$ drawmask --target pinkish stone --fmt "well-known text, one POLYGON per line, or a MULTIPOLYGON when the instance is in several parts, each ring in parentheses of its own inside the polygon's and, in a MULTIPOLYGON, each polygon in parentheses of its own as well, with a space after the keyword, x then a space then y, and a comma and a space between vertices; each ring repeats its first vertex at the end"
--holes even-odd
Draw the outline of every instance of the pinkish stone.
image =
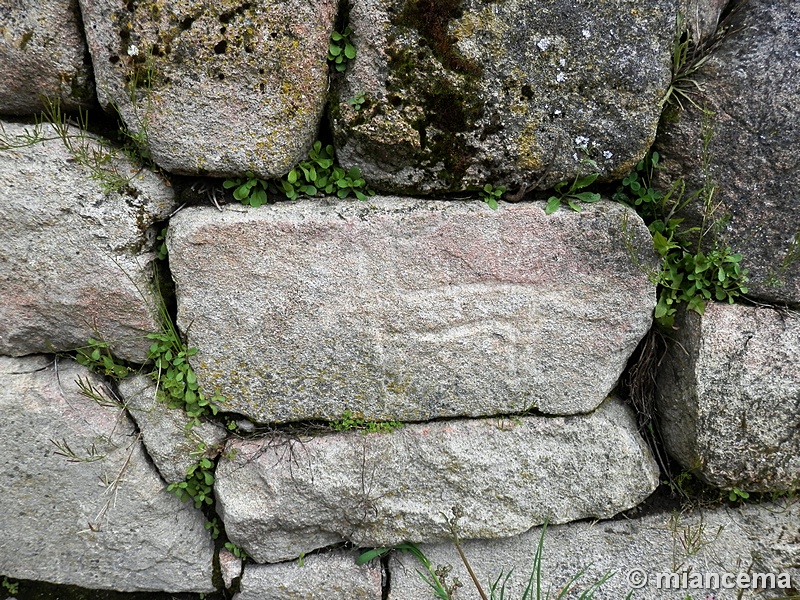
POLYGON ((173 218, 168 241, 172 272, 177 285, 178 323, 199 351, 192 361, 202 388, 228 398, 227 408, 263 423, 338 418, 347 410, 369 419, 415 421, 441 417, 507 414, 536 410, 559 415, 591 411, 609 394, 637 343, 650 327, 656 288, 647 275, 656 265, 650 236, 638 215, 620 205, 602 201, 578 213, 562 210, 548 217, 539 203, 504 204, 495 212, 481 202, 440 202, 376 196, 367 203, 325 200, 284 203, 248 210, 184 209, 173 218))

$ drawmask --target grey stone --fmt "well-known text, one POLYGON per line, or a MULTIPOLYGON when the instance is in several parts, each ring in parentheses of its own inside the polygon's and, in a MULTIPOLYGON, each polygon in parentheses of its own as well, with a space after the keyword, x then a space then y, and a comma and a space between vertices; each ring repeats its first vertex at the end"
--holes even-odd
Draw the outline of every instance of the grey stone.
POLYGON ((376 197, 366 203, 325 199, 284 203, 247 210, 185 209, 172 218, 168 242, 172 273, 177 285, 178 323, 198 352, 191 360, 202 388, 229 399, 225 408, 264 423, 314 419, 337 420, 346 409, 367 419, 414 421, 446 416, 512 414, 535 408, 545 413, 568 414, 591 411, 608 395, 640 338, 649 330, 656 293, 647 273, 656 266, 651 238, 637 215, 620 205, 601 201, 577 213, 563 210, 546 217, 541 203, 504 204, 494 212, 481 202, 448 202, 376 197))
POLYGON ((241 577, 243 570, 243 563, 241 559, 228 550, 223 548, 219 553, 220 572, 226 589, 230 588, 235 580, 241 577))
POLYGON ((767 308, 710 303, 703 317, 689 311, 679 321, 674 344, 664 360, 658 378, 658 407, 665 444, 670 453, 687 469, 696 469, 710 484, 727 489, 736 487, 751 491, 791 490, 800 487, 800 313, 767 308))
POLYGON ((708 183, 717 185, 712 201, 721 204, 715 216, 728 221, 719 233, 721 241, 743 255, 742 265, 750 271, 749 291, 754 296, 776 302, 800 303, 800 160, 795 149, 800 139, 800 120, 796 99, 800 94, 800 80, 797 76, 797 61, 800 54, 800 6, 790 1, 751 0, 741 3, 740 9, 730 20, 731 32, 711 55, 707 63, 692 77, 703 90, 693 90, 692 101, 711 112, 706 116, 687 100, 682 101, 685 111, 671 110, 662 122, 656 146, 666 158, 667 173, 671 178, 684 177, 691 192, 708 183), (709 149, 704 153, 704 138, 710 137, 709 149))
POLYGON ((3 509, 0 513, 0 573, 10 577, 74 585, 86 588, 131 591, 212 592, 212 561, 214 548, 200 512, 166 491, 164 484, 148 460, 135 429, 121 405, 89 399, 79 393, 76 379, 90 384, 106 398, 112 400, 101 379, 69 359, 54 361, 38 356, 0 359, 0 485, 3 491, 3 509))
POLYGON ((441 3, 394 0, 364 0, 353 3, 348 16, 358 53, 336 89, 331 115, 338 157, 343 166, 359 166, 365 178, 379 190, 415 194, 482 188, 485 183, 546 188, 577 175, 585 153, 595 160, 602 178, 614 179, 626 175, 652 144, 661 110, 660 102, 670 83, 670 51, 676 24, 676 3, 644 2, 632 9, 626 1, 566 3, 559 0, 512 0, 488 3, 477 0, 441 3), (366 100, 358 110, 348 102, 360 93, 366 100))
POLYGON ((718 27, 722 13, 729 4, 729 0, 680 0, 679 10, 684 21, 683 25, 688 29, 691 41, 696 44, 710 43, 718 27))
POLYGON ((301 567, 300 561, 268 565, 246 564, 240 592, 234 596, 234 600, 305 600, 322 597, 326 600, 382 600, 382 574, 379 565, 357 567, 355 563, 356 553, 338 551, 310 556, 303 559, 301 567))
MULTIPOLYGON (((155 238, 154 223, 167 217, 174 208, 173 192, 156 174, 138 167, 91 136, 70 138, 75 150, 81 147, 111 161, 99 170, 81 165, 48 125, 44 125, 40 133, 51 140, 0 152, 0 229, 4 234, 4 248, 0 264, 0 353, 15 356, 40 352, 61 352, 85 345, 90 337, 113 343, 113 351, 121 358, 144 363, 150 343, 144 335, 161 329, 152 282, 153 247, 155 238), (105 191, 95 177, 113 172, 130 179, 121 191, 105 191)), ((4 123, 4 142, 20 142, 26 128, 31 132, 34 127, 4 123)), ((83 135, 75 128, 69 129, 70 136, 83 135)))
POLYGON ((464 507, 460 533, 464 539, 513 536, 549 519, 555 522, 608 517, 638 504, 658 486, 658 469, 637 431, 633 415, 617 400, 608 400, 594 414, 570 417, 530 417, 453 421, 406 425, 389 433, 348 432, 312 437, 274 435, 263 439, 230 441, 216 471, 217 508, 229 537, 259 563, 287 560, 314 549, 348 540, 359 546, 384 546, 406 541, 432 541, 448 539, 446 519, 454 505, 464 507))
MULTIPOLYGON (((763 592, 751 590, 674 588, 658 587, 658 574, 687 573, 687 583, 691 574, 774 573, 777 588, 779 573, 786 573, 794 588, 800 587, 800 539, 797 525, 800 520, 800 504, 790 501, 773 504, 744 506, 740 509, 720 507, 684 512, 662 511, 617 521, 571 523, 549 527, 545 533, 542 556, 542 594, 551 589, 551 598, 584 567, 588 567, 569 598, 574 598, 607 573, 614 573, 594 596, 595 600, 622 600, 633 589, 633 600, 684 600, 688 599, 733 600, 764 598, 763 592), (643 573, 649 576, 644 587, 636 589, 630 584, 643 573)), ((488 583, 514 568, 506 590, 506 598, 521 598, 529 576, 542 529, 536 528, 512 539, 463 542, 464 551, 484 590, 488 591, 488 583)), ((415 571, 423 566, 410 555, 395 553, 388 564, 392 582, 389 600, 431 600, 434 596, 415 571)), ((453 567, 450 577, 457 577, 465 586, 457 592, 459 600, 475 600, 479 597, 452 543, 419 546, 433 564, 453 567)), ((777 594, 791 593, 779 588, 777 594)))
POLYGON ((49 101, 57 103, 66 111, 89 106, 94 102, 94 84, 85 41, 81 32, 80 15, 77 0, 17 0, 3 3, 0 30, 0 88, 0 114, 30 115, 46 109, 49 101))
POLYGON ((139 375, 121 380, 118 385, 121 398, 142 434, 142 440, 148 453, 161 475, 168 484, 185 480, 186 470, 202 456, 209 458, 216 457, 226 438, 226 430, 218 424, 206 421, 187 429, 191 420, 183 409, 170 409, 165 402, 158 402, 156 384, 150 377, 139 375))
POLYGON ((251 171, 263 177, 282 176, 305 156, 316 137, 327 96, 328 77, 327 50, 338 4, 332 0, 295 1, 261 0, 244 3, 121 3, 114 0, 79 0, 86 24, 86 37, 94 63, 100 104, 117 108, 129 129, 145 137, 155 163, 174 173, 233 176, 251 171))

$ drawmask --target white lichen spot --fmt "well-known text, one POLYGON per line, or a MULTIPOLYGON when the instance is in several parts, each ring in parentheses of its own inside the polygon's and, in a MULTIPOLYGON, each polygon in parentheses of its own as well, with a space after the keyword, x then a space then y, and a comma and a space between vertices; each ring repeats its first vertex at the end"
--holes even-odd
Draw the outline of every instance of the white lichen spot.
POLYGON ((537 43, 537 47, 543 52, 547 50, 550 46, 551 45, 551 41, 547 38, 543 38, 537 43))
POLYGON ((587 149, 590 142, 590 138, 583 136, 577 136, 574 141, 575 141, 575 147, 583 149, 587 149))
POLYGON ((127 54, 130 56, 136 56, 139 54, 139 50, 137 46, 135 45, 130 45, 127 50, 127 54))
POLYGON ((605 150, 607 151, 603 151, 603 155, 605 159, 610 159, 613 157, 613 153, 611 151, 605 150))
POLYGON ((556 81, 559 83, 563 83, 565 80, 566 82, 566 77, 564 73, 559 71, 556 76, 556 81))
POLYGON ((583 37, 587 39, 591 38, 591 34, 589 30, 587 29, 583 29, 582 32, 583 37))

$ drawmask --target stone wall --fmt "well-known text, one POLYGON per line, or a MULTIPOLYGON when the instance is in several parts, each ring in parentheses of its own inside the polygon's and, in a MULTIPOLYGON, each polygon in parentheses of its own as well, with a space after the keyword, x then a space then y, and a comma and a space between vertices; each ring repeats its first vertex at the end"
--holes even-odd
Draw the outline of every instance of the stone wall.
POLYGON ((0 224, 7 240, 0 258, 0 566, 0 597, 39 598, 45 583, 64 593, 146 592, 152 597, 419 600, 436 597, 424 578, 464 584, 451 598, 479 598, 460 555, 465 552, 487 593, 493 580, 521 598, 528 581, 556 592, 586 567, 573 597, 600 581, 595 598, 751 598, 764 589, 658 588, 656 574, 769 573, 779 576, 772 595, 791 598, 800 588, 800 516, 794 495, 800 482, 800 232, 796 55, 800 54, 800 13, 790 0, 566 2, 562 0, 311 0, 199 3, 25 0, 0 10, 0 224), (366 563, 356 560, 365 549, 396 547, 366 563), (539 547, 543 579, 528 579, 539 547), (692 247, 679 265, 669 252, 692 247), (648 206, 671 209, 660 222, 648 206), (729 279, 744 268, 750 283, 729 279))

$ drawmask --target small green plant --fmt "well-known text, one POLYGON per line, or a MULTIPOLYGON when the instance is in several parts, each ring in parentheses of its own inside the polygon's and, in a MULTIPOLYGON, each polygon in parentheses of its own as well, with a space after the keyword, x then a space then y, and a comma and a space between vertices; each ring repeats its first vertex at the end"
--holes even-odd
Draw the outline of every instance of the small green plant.
POLYGON ((351 411, 343 411, 341 419, 329 422, 329 427, 336 431, 341 431, 359 430, 366 434, 369 433, 388 433, 404 426, 401 422, 394 421, 378 422, 356 417, 351 411))
POLYGON ((89 178, 97 182, 104 193, 120 192, 126 190, 131 182, 145 166, 153 170, 159 170, 149 157, 146 144, 146 134, 144 130, 137 134, 131 133, 119 119, 117 135, 119 145, 99 137, 92 136, 89 132, 89 112, 79 109, 75 116, 66 115, 57 101, 48 100, 42 113, 35 117, 35 125, 16 136, 9 136, 0 124, 0 151, 31 146, 48 141, 59 140, 70 154, 75 163, 87 169, 89 178), (123 155, 128 157, 132 162, 139 165, 140 169, 131 171, 126 161, 120 160, 123 155))
POLYGON ((672 571, 676 572, 682 568, 686 558, 697 555, 704 548, 718 540, 724 530, 724 526, 720 525, 713 531, 709 531, 701 513, 698 519, 684 521, 681 513, 674 512, 666 525, 672 533, 673 547, 672 571))
POLYGON ((56 448, 54 454, 64 457, 69 463, 89 463, 99 461, 104 459, 105 455, 99 453, 94 443, 86 449, 84 456, 77 454, 69 445, 64 437, 60 442, 52 439, 49 440, 56 448))
POLYGON ((785 276, 790 267, 800 261, 800 231, 797 231, 790 239, 785 253, 780 265, 777 269, 770 269, 764 284, 776 287, 781 287, 785 285, 785 276))
POLYGON ((209 506, 213 505, 214 501, 213 491, 214 477, 213 471, 214 467, 214 463, 208 458, 201 458, 198 462, 191 465, 187 468, 186 477, 184 481, 170 484, 167 488, 168 491, 173 493, 185 502, 191 500, 194 502, 195 508, 201 508, 205 505, 209 506))
MULTIPOLYGON (((682 180, 676 181, 665 194, 653 186, 655 171, 660 168, 660 154, 651 151, 636 165, 636 170, 625 178, 613 198, 629 205, 637 211, 646 223, 653 238, 654 247, 663 260, 663 267, 654 277, 659 287, 657 304, 654 315, 657 322, 665 328, 672 328, 679 305, 686 305, 688 309, 703 315, 707 301, 713 300, 732 303, 736 298, 746 293, 747 271, 741 268, 741 255, 732 252, 730 246, 723 246, 714 238, 710 249, 703 250, 703 236, 709 231, 714 231, 716 223, 707 224, 712 218, 715 208, 712 203, 715 187, 711 182, 687 198, 684 193, 685 186, 682 180), (703 223, 699 226, 687 227, 678 215, 691 203, 698 201, 703 205, 703 223)), ((704 139, 704 156, 707 151, 710 138, 704 139)))
POLYGON ((9 579, 4 576, 2 582, 2 586, 10 595, 15 595, 19 593, 19 583, 9 579))
POLYGON ((346 170, 335 164, 335 153, 332 145, 323 146, 320 141, 316 141, 310 150, 308 160, 300 162, 285 176, 279 180, 272 182, 257 178, 252 172, 246 173, 246 178, 228 179, 222 183, 226 189, 234 188, 233 197, 242 203, 255 207, 265 204, 268 200, 268 193, 274 195, 281 194, 291 201, 303 195, 312 197, 324 194, 335 195, 342 199, 352 194, 362 201, 375 194, 374 190, 370 189, 356 166, 346 170))
POLYGON ((700 480, 696 478, 690 470, 684 470, 674 475, 668 474, 669 479, 662 481, 662 484, 667 486, 675 493, 687 499, 699 496, 706 490, 706 486, 700 480))
POLYGON ((223 187, 226 189, 234 188, 233 195, 235 199, 243 204, 249 205, 256 208, 266 203, 268 198, 266 193, 269 189, 269 183, 262 179, 256 177, 254 173, 247 171, 244 178, 226 179, 223 183, 223 187))
POLYGON ((750 497, 749 493, 738 488, 734 488, 729 491, 728 498, 730 502, 740 502, 749 498, 750 497))
POLYGON ((674 241, 674 238, 666 238, 657 231, 653 236, 655 249, 664 259, 664 266, 659 276, 660 293, 654 316, 659 323, 667 327, 672 327, 678 306, 683 303, 690 309, 702 315, 709 300, 732 303, 738 297, 748 291, 743 285, 746 280, 746 271, 740 267, 741 255, 732 253, 730 247, 712 250, 706 253, 700 250, 693 253, 674 241))
POLYGON ((224 398, 218 395, 208 399, 200 389, 194 372, 188 361, 189 357, 197 353, 197 348, 187 348, 169 320, 164 331, 146 336, 153 341, 147 354, 154 362, 154 369, 150 375, 158 384, 157 397, 171 408, 182 408, 196 425, 200 418, 218 414, 218 409, 214 403, 224 403, 224 398))
POLYGON ((486 184, 480 191, 480 198, 489 205, 492 210, 497 209, 498 205, 497 201, 501 199, 506 190, 505 186, 500 186, 494 187, 490 184, 486 184))
POLYGON ((281 191, 291 200, 296 199, 301 193, 310 196, 316 196, 318 192, 323 191, 330 185, 331 192, 333 189, 331 176, 335 161, 333 147, 329 145, 323 146, 321 142, 317 140, 309 151, 309 160, 301 162, 284 177, 279 184, 281 191))
POLYGON ((331 35, 328 51, 327 59, 338 72, 342 72, 346 70, 348 61, 354 59, 356 55, 356 49, 350 41, 350 36, 353 32, 348 25, 343 31, 339 32, 334 31, 331 35))
POLYGON ((662 106, 668 103, 678 105, 682 111, 684 109, 682 101, 687 101, 697 108, 700 108, 691 96, 695 93, 703 91, 703 88, 695 78, 696 74, 710 58, 710 54, 695 44, 691 38, 690 30, 684 26, 684 17, 679 14, 676 21, 672 50, 672 75, 669 87, 661 101, 662 106))
POLYGON ((622 185, 612 198, 617 201, 623 202, 633 207, 644 218, 654 220, 658 217, 658 209, 663 199, 664 195, 661 191, 654 188, 650 183, 653 179, 656 171, 660 166, 660 156, 658 152, 652 151, 637 163, 635 170, 622 180, 622 185))
POLYGON ((137 99, 137 91, 141 89, 145 91, 145 98, 149 101, 152 88, 157 76, 154 56, 149 52, 140 50, 138 46, 132 44, 127 47, 127 53, 122 58, 126 66, 126 71, 125 76, 126 82, 125 86, 130 98, 131 102, 135 103, 137 99))
POLYGON ((219 521, 217 517, 213 517, 212 519, 205 521, 204 528, 209 531, 212 540, 217 540, 221 532, 219 521))
POLYGON ((557 211, 562 204, 568 205, 573 211, 580 212, 582 203, 593 203, 600 200, 600 194, 588 191, 580 191, 587 189, 598 177, 598 172, 593 172, 587 175, 582 175, 584 166, 596 171, 598 167, 595 161, 586 158, 581 161, 582 168, 578 172, 572 181, 564 181, 557 183, 554 187, 555 194, 549 197, 546 206, 545 212, 549 215, 557 211))
POLYGON ((408 542, 389 547, 375 548, 361 553, 356 560, 357 565, 363 565, 391 551, 399 551, 411 554, 423 565, 425 572, 417 570, 418 575, 431 587, 436 598, 443 600, 450 600, 457 589, 463 586, 456 578, 448 585, 446 580, 449 575, 450 569, 445 567, 434 568, 429 560, 416 544, 408 542))
POLYGON ((166 238, 168 231, 168 226, 161 229, 156 238, 156 259, 162 261, 167 259, 168 255, 168 251, 166 242, 166 238))
MULTIPOLYGON (((542 527, 528 581, 524 590, 521 600, 541 600, 550 599, 551 595, 549 590, 543 595, 542 560, 544 541, 544 536, 548 525, 546 521, 542 527)), ((506 600, 506 586, 513 571, 509 571, 506 575, 503 571, 489 586, 490 596, 485 600, 506 600)), ((580 592, 578 600, 591 600, 600 588, 615 574, 609 571, 580 592)), ((585 574, 590 565, 581 569, 566 582, 556 593, 555 600, 563 600, 569 594, 574 591, 578 580, 585 574)))
POLYGON ((111 352, 109 343, 92 338, 89 338, 87 346, 76 349, 76 353, 75 358, 78 363, 86 367, 93 372, 109 377, 115 380, 120 380, 127 376, 131 371, 127 366, 117 361, 111 352))
POLYGON ((348 104, 352 105, 355 111, 359 111, 362 107, 362 105, 366 102, 365 95, 362 91, 348 100, 348 104))
POLYGON ((294 168, 279 182, 278 187, 290 200, 296 199, 300 195, 315 196, 321 194, 333 194, 340 198, 344 198, 352 194, 362 201, 375 194, 367 185, 358 168, 354 167, 346 171, 335 163, 334 147, 330 145, 324 146, 317 140, 309 151, 309 160, 301 162, 294 168))
POLYGON ((326 193, 334 193, 340 198, 345 198, 352 194, 359 200, 366 201, 370 195, 374 195, 375 192, 367 188, 366 181, 362 178, 360 170, 356 167, 352 167, 346 171, 340 167, 334 166, 332 174, 330 178, 330 182, 325 188, 326 193))
POLYGON ((243 561, 247 559, 248 556, 245 550, 239 547, 235 544, 229 541, 224 544, 224 547, 231 552, 235 556, 243 561))

